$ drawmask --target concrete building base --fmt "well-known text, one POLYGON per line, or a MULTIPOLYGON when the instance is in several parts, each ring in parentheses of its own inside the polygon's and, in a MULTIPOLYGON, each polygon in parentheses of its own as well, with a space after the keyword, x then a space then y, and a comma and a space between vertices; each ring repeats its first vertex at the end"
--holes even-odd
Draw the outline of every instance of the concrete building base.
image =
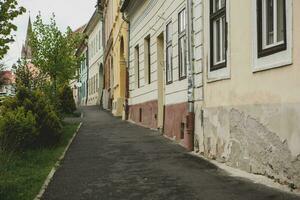
POLYGON ((223 162, 232 167, 238 168, 251 173, 264 175, 274 179, 279 182, 297 186, 300 187, 300 108, 300 104, 270 104, 266 105, 248 105, 237 107, 224 107, 204 108, 203 113, 204 117, 203 122, 203 128, 196 127, 196 132, 195 139, 196 149, 207 158, 214 159, 223 162))

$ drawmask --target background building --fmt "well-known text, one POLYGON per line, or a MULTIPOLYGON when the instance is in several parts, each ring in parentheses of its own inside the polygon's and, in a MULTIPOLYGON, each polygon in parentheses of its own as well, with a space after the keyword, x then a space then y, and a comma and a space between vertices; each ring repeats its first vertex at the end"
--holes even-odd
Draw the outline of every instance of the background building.
POLYGON ((88 50, 89 54, 88 59, 88 94, 87 105, 100 105, 102 97, 103 89, 103 43, 102 38, 103 40, 102 33, 103 28, 102 25, 102 19, 100 13, 98 9, 96 9, 92 17, 86 27, 83 33, 87 36, 88 50))
POLYGON ((1 83, 0 90, 0 97, 6 96, 4 97, 10 96, 14 96, 16 91, 15 90, 15 76, 13 72, 11 71, 1 71, 0 74, 0 79, 1 83))
POLYGON ((87 77, 88 61, 88 50, 86 44, 86 42, 83 42, 77 51, 76 54, 77 56, 81 56, 83 58, 80 64, 79 73, 79 78, 80 86, 78 90, 79 94, 78 95, 78 102, 79 106, 86 106, 87 104, 88 86, 87 77))
POLYGON ((105 81, 104 98, 104 102, 103 107, 112 111, 115 116, 121 116, 125 117, 126 100, 127 78, 126 71, 128 56, 128 27, 127 23, 124 19, 120 9, 122 2, 121 0, 102 0, 103 8, 103 14, 105 22, 105 32, 104 36, 105 40, 105 54, 104 58, 105 66, 105 81))
POLYGON ((80 85, 78 99, 79 105, 84 106, 98 105, 102 104, 103 96, 103 80, 104 82, 103 73, 103 28, 102 15, 99 8, 97 7, 91 18, 88 23, 84 28, 83 33, 86 38, 85 39, 80 46, 77 51, 77 56, 81 56, 83 59, 81 63, 80 62, 79 79, 80 85))
POLYGON ((189 138, 188 131, 190 131, 188 125, 194 126, 194 103, 203 99, 202 94, 202 56, 201 52, 202 46, 201 7, 201 1, 187 1, 183 0, 175 1, 170 0, 162 1, 152 0, 148 1, 126 0, 123 4, 122 9, 125 13, 130 23, 129 75, 129 120, 147 127, 161 129, 167 137, 175 139, 183 144, 184 140, 189 138), (188 116, 190 112, 192 117, 188 116))

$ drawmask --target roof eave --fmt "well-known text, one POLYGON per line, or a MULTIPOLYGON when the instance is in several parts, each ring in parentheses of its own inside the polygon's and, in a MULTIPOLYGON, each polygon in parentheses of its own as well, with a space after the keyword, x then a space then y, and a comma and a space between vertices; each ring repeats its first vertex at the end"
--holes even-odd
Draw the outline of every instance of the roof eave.
POLYGON ((124 13, 127 8, 129 4, 130 0, 124 0, 121 6, 120 12, 121 11, 122 13, 123 11, 124 13))

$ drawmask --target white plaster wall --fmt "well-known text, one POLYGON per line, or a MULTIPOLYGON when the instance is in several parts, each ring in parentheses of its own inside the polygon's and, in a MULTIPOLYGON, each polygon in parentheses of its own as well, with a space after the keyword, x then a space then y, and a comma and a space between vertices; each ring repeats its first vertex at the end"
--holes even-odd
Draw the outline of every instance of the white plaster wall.
MULTIPOLYGON (((99 83, 103 81, 102 78, 100 81, 99 70, 100 66, 103 61, 103 51, 102 30, 102 23, 99 19, 99 21, 89 36, 88 42, 89 48, 89 79, 91 79, 95 76, 98 76, 98 82, 96 82, 96 90, 88 95, 88 105, 96 105, 100 104, 100 96, 102 92, 98 91, 103 89, 99 88, 99 83), (95 48, 94 46, 95 50, 92 54, 93 49, 92 48, 92 44, 95 40, 96 45, 95 48), (99 40, 100 38, 101 42, 99 40)), ((92 86, 90 83, 88 86, 90 92, 92 88, 92 86)))
MULTIPOLYGON (((169 0, 163 1, 155 0, 151 0, 144 3, 130 15, 131 26, 130 27, 130 50, 129 71, 130 95, 129 104, 132 105, 151 101, 157 99, 157 56, 156 51, 157 47, 156 40, 161 33, 164 33, 164 40, 166 36, 165 27, 172 20, 173 41, 172 39, 173 51, 173 83, 169 85, 165 84, 165 104, 168 105, 186 102, 188 101, 187 94, 188 83, 187 79, 179 80, 178 69, 178 14, 186 5, 186 0, 181 0, 175 1, 169 0), (152 82, 150 85, 145 84, 144 71, 144 39, 150 34, 151 38, 150 40, 151 50, 151 78, 152 82), (139 44, 140 72, 140 88, 136 88, 134 65, 134 48, 139 44)), ((202 94, 202 41, 202 25, 201 20, 202 10, 202 0, 194 0, 193 7, 194 50, 194 56, 195 60, 194 64, 195 68, 194 72, 195 80, 195 100, 198 101, 203 99, 202 94)), ((165 68, 164 70, 164 79, 165 77, 165 68)))

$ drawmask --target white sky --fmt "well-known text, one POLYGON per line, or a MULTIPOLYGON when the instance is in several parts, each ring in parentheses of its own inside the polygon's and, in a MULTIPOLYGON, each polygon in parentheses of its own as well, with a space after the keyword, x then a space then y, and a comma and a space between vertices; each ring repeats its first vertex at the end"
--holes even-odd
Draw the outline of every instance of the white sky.
POLYGON ((29 15, 31 16, 32 23, 40 10, 44 20, 48 20, 54 12, 56 16, 56 21, 59 27, 63 31, 65 31, 66 27, 69 26, 74 30, 88 22, 94 11, 97 0, 19 0, 19 5, 21 5, 27 9, 27 13, 20 16, 15 20, 15 24, 19 27, 16 33, 15 42, 11 44, 10 50, 4 59, 4 62, 7 67, 11 67, 11 65, 17 61, 21 54, 22 44, 24 43, 26 34, 29 15))

